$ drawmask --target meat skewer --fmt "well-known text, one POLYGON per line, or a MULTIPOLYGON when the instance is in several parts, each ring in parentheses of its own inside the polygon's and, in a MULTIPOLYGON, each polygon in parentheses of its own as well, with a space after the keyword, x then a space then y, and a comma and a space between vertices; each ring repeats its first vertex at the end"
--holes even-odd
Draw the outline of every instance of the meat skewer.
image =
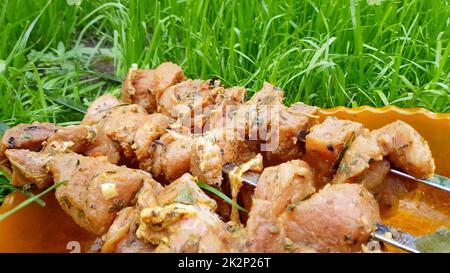
MULTIPOLYGON (((380 241, 382 241, 406 251, 414 253, 421 253, 417 249, 414 243, 417 238, 410 234, 380 223, 376 223, 376 230, 372 233, 372 237, 380 241)), ((258 181, 261 175, 262 174, 254 172, 250 171, 245 172, 241 177, 241 181, 253 187, 256 187, 258 181)), ((224 165, 223 172, 226 174, 230 173, 236 166, 235 164, 229 163, 224 165)), ((409 177, 409 175, 406 176, 409 177)))
MULTIPOLYGON (((435 174, 434 173, 433 178, 429 179, 420 179, 400 171, 395 169, 390 169, 389 172, 396 175, 415 181, 421 183, 443 190, 450 193, 450 179, 446 177, 435 174)), ((246 172, 241 176, 241 180, 245 183, 251 186, 255 187, 257 183, 256 181, 258 180, 259 174, 251 172, 246 172)), ((228 163, 224 165, 223 170, 224 173, 227 174, 234 169, 236 165, 232 163, 228 163)))

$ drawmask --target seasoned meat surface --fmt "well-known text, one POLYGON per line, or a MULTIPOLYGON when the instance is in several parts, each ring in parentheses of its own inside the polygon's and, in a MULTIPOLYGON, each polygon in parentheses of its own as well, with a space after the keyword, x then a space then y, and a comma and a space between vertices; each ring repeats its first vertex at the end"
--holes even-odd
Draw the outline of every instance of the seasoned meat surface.
POLYGON ((136 132, 148 118, 148 113, 140 106, 136 104, 132 104, 130 105, 121 105, 108 110, 103 119, 96 125, 101 128, 110 139, 118 143, 122 149, 125 156, 131 159, 135 158, 135 153, 133 147, 136 132))
POLYGON ((222 222, 214 212, 217 204, 205 194, 198 187, 193 177, 189 174, 185 174, 165 188, 157 198, 159 206, 149 207, 142 210, 140 214, 140 225, 136 233, 138 238, 152 243, 157 245, 155 252, 222 252, 229 251, 228 241, 230 237, 226 229, 226 224, 222 222))
POLYGON ((118 163, 121 157, 121 150, 120 145, 109 138, 101 127, 97 125, 90 126, 88 125, 74 125, 61 128, 51 137, 46 141, 42 151, 53 154, 56 153, 73 152, 93 157, 104 156, 108 158, 109 162, 114 164, 118 163))
POLYGON ((207 118, 215 103, 218 94, 224 92, 224 88, 220 86, 216 82, 211 80, 207 81, 199 80, 187 80, 167 89, 160 97, 158 105, 158 112, 176 119, 184 126, 192 129, 197 128, 198 133, 201 133, 200 129, 202 129, 207 120, 207 118))
POLYGON ((39 151, 42 147, 43 142, 53 135, 53 134, 61 127, 51 123, 39 122, 35 122, 30 124, 19 124, 13 127, 6 130, 2 138, 0 145, 0 168, 6 175, 11 176, 12 174, 11 165, 5 156, 5 151, 9 149, 27 149, 33 151, 39 151))
POLYGON ((87 110, 86 114, 82 120, 82 124, 88 125, 92 125, 100 121, 103 117, 103 116, 106 112, 108 110, 112 108, 121 104, 121 102, 113 95, 108 93, 99 97, 91 103, 87 110))
POLYGON ((44 146, 43 151, 50 153, 65 152, 73 151, 71 152, 81 153, 85 152, 90 144, 96 136, 96 132, 94 127, 85 125, 70 125, 72 126, 63 127, 57 130, 52 136, 47 139, 44 146))
POLYGON ((250 211, 246 229, 248 239, 249 251, 254 252, 284 252, 285 237, 283 224, 279 219, 281 214, 307 197, 315 192, 313 176, 313 172, 306 162, 299 160, 293 160, 276 166, 270 167, 264 169, 258 181, 253 198, 252 207, 250 211))
POLYGON ((359 123, 346 120, 341 120, 334 117, 328 117, 321 123, 313 126, 305 138, 305 144, 306 152, 313 162, 317 163, 318 170, 325 176, 332 176, 336 170, 333 168, 338 166, 337 165, 339 158, 345 152, 346 146, 352 142, 354 138, 363 132, 363 126, 359 123))
POLYGON ((159 113, 155 113, 148 116, 140 126, 137 130, 134 139, 134 149, 136 153, 137 158, 140 162, 145 160, 149 158, 151 151, 151 147, 154 141, 160 138, 160 136, 166 133, 166 129, 170 127, 168 126, 175 121, 171 118, 159 113))
POLYGON ((372 133, 377 139, 379 144, 390 161, 397 167, 418 178, 429 178, 434 174, 435 166, 431 151, 426 140, 423 139, 415 129, 405 122, 400 121, 396 121, 372 132, 372 133))
POLYGON ((336 174, 333 179, 333 183, 338 183, 351 182, 367 172, 372 162, 382 160, 384 156, 391 161, 395 166, 405 171, 418 178, 428 178, 434 173, 435 167, 429 146, 425 140, 409 125, 401 121, 396 121, 369 133, 367 131, 355 138, 355 139, 343 156, 336 174))
POLYGON ((133 103, 141 106, 149 113, 154 113, 157 109, 157 102, 160 96, 164 93, 167 88, 180 82, 186 79, 185 78, 182 70, 178 65, 168 62, 159 65, 155 70, 142 70, 134 68, 131 68, 124 80, 122 87, 121 100, 126 103, 133 103))
POLYGON ((151 172, 156 176, 164 176, 167 181, 172 181, 178 178, 182 175, 190 171, 190 165, 192 150, 193 139, 189 137, 185 138, 181 138, 167 144, 162 141, 154 145, 155 150, 154 161, 151 167, 151 172))
POLYGON ((153 252, 155 247, 155 246, 147 242, 137 239, 136 232, 139 225, 139 217, 140 211, 146 207, 158 206, 156 197, 162 191, 162 186, 150 180, 144 182, 142 187, 137 194, 137 202, 134 207, 127 207, 123 209, 118 213, 116 218, 109 228, 107 233, 102 237, 103 245, 101 251, 104 252, 132 253, 153 252))
POLYGON ((41 149, 42 143, 54 134, 60 127, 54 124, 50 123, 45 123, 35 122, 30 124, 19 124, 13 127, 6 130, 4 134, 1 142, 1 146, 3 151, 7 149, 28 149, 33 151, 37 151, 41 149))
POLYGON ((155 184, 157 182, 152 179, 151 175, 142 171, 117 166, 110 163, 103 157, 91 158, 72 153, 54 156, 47 165, 50 172, 53 176, 55 182, 67 181, 66 183, 56 189, 56 198, 62 207, 74 220, 79 225, 90 232, 96 234, 101 234, 105 233, 119 211, 130 204, 144 181, 155 184))
POLYGON ((43 189, 49 186, 52 182, 52 178, 48 171, 46 167, 47 162, 51 159, 51 156, 45 153, 36 152, 24 149, 10 149, 6 151, 6 156, 11 163, 12 168, 13 172, 12 173, 11 184, 18 186, 24 186, 27 184, 35 184, 39 189, 43 189))
POLYGON ((190 161, 190 170, 193 175, 197 177, 201 181, 207 183, 211 185, 220 186, 222 182, 222 168, 225 163, 222 155, 221 148, 217 144, 212 136, 206 136, 197 138, 192 146, 192 153, 190 161))
POLYGON ((376 222, 380 221, 379 209, 376 201, 370 193, 364 186, 356 184, 340 184, 328 186, 312 196, 311 198, 298 203, 290 210, 285 211, 281 218, 282 225, 284 226, 286 235, 285 249, 292 252, 303 251, 312 249, 318 252, 356 252, 361 251, 361 244, 366 243, 372 231, 374 230, 376 222))
POLYGON ((249 142, 242 139, 240 137, 236 132, 230 129, 223 128, 219 129, 215 129, 195 138, 193 142, 191 155, 190 168, 190 172, 204 182, 213 186, 220 187, 223 179, 222 174, 222 169, 225 163, 234 163, 239 164, 247 161, 256 156, 257 148, 249 142))
POLYGON ((293 159, 299 159, 304 154, 303 143, 298 138, 301 133, 307 131, 314 124, 317 117, 313 115, 317 114, 318 108, 301 103, 296 103, 289 107, 281 106, 279 108, 279 117, 277 123, 271 122, 271 127, 275 129, 266 144, 267 146, 269 160, 279 162, 284 162, 293 159))

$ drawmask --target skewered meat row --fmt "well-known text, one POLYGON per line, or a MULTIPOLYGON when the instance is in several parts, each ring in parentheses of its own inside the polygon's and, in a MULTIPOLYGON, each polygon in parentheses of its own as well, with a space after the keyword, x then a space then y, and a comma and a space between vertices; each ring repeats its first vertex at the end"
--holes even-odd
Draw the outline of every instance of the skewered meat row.
POLYGON ((0 153, 1 166, 6 170, 12 170, 12 183, 16 185, 34 183, 40 188, 45 188, 53 181, 68 181, 56 190, 56 196, 62 207, 82 227, 95 234, 103 235, 103 251, 134 252, 146 251, 181 252, 263 251, 276 252, 337 252, 360 251, 379 219, 378 202, 381 206, 394 204, 397 191, 402 191, 388 174, 391 164, 419 177, 426 177, 434 172, 434 163, 428 145, 412 127, 399 121, 370 132, 359 123, 329 118, 322 123, 317 122, 317 108, 299 102, 289 107, 282 105, 283 91, 267 83, 248 102, 244 101, 245 89, 241 87, 223 88, 217 80, 185 80, 181 67, 166 62, 154 70, 130 70, 123 84, 121 101, 108 94, 100 97, 92 103, 80 125, 64 127, 44 123, 24 124, 9 129, 3 138, 0 153), (228 218, 217 214, 215 202, 198 188, 196 181, 203 181, 220 189, 223 181, 222 168, 228 162, 243 164, 235 170, 237 179, 230 179, 232 199, 236 201, 241 185, 239 177, 245 169, 262 171, 252 202, 249 218, 245 227, 240 225, 239 215, 234 207, 229 225, 222 221, 228 218), (260 152, 273 167, 257 167, 256 161, 263 161, 260 152), (149 172, 157 179, 162 178, 171 184, 164 188, 152 178, 149 172), (330 182, 334 184, 318 190, 330 182), (33 134, 25 134, 32 128, 33 134), (275 144, 275 149, 266 148, 275 144))

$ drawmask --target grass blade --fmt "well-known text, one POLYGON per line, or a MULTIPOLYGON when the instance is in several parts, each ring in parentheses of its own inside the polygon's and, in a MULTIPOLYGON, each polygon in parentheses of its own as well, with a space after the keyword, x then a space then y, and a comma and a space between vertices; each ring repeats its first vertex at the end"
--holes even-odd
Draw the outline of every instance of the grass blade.
POLYGON ((201 188, 207 190, 213 193, 224 200, 231 205, 241 211, 248 213, 249 211, 246 209, 242 207, 226 195, 217 189, 203 182, 199 181, 198 180, 197 185, 201 188))

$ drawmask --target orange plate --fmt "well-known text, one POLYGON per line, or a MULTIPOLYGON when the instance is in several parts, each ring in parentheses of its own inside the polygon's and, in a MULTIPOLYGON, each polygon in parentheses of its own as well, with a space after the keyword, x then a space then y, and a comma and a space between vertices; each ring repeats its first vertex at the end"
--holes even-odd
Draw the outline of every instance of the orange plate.
MULTIPOLYGON (((70 252, 66 247, 70 241, 76 241, 80 243, 83 250, 87 249, 95 237, 82 230, 64 213, 56 202, 53 194, 48 194, 44 199, 47 203, 47 207, 41 207, 35 203, 18 212, 0 223, 0 252, 70 252)), ((450 114, 436 114, 423 109, 403 109, 390 106, 382 108, 363 107, 352 109, 341 107, 330 109, 324 109, 320 111, 320 118, 330 115, 363 123, 368 129, 374 129, 396 120, 402 120, 412 125, 429 143, 435 159, 438 173, 445 176, 450 177, 450 165, 447 161, 450 157, 450 114)), ((420 184, 413 192, 402 200, 398 210, 388 215, 382 215, 383 222, 399 228, 415 235, 419 235, 431 232, 441 226, 450 227, 450 194, 420 184)), ((7 211, 21 202, 25 198, 19 193, 14 193, 8 197, 4 204, 0 209, 0 213, 7 211)))

